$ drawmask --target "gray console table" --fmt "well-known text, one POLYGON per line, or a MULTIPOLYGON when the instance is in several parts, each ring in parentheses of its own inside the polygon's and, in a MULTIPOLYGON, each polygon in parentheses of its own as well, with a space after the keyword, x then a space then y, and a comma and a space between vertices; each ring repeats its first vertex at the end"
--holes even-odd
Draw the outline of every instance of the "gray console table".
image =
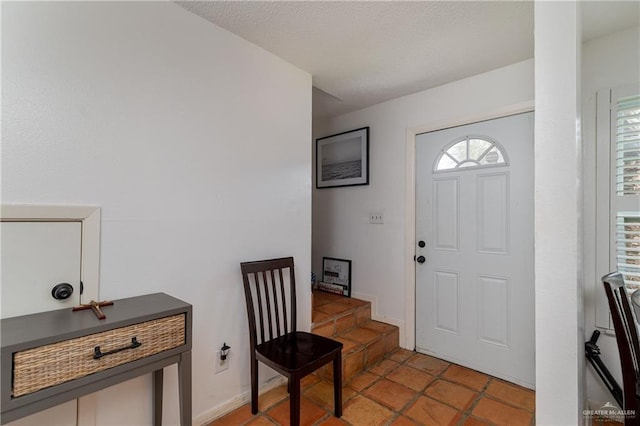
POLYGON ((116 300, 113 305, 102 308, 107 319, 99 320, 91 310, 72 312, 70 308, 5 319, 1 320, 0 400, 0 423, 6 423, 144 374, 153 373, 153 392, 154 426, 162 425, 162 411, 163 368, 174 363, 178 365, 180 420, 181 426, 190 426, 192 421, 191 384, 192 305, 162 293, 116 300))

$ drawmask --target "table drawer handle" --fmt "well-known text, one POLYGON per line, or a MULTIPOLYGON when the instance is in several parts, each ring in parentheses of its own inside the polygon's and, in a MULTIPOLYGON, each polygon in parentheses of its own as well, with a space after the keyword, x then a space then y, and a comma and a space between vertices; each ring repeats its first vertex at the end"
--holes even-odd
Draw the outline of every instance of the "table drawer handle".
POLYGON ((142 343, 138 342, 136 337, 132 337, 130 345, 125 347, 120 348, 105 352, 101 352, 100 346, 96 346, 94 349, 93 359, 99 359, 104 356, 120 352, 125 350, 138 348, 142 343))

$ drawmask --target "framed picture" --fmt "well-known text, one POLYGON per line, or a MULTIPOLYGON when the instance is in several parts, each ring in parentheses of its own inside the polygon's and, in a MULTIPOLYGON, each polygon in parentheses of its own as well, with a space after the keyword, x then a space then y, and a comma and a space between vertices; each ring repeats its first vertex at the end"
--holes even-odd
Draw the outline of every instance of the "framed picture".
POLYGON ((327 257, 323 257, 322 281, 318 283, 318 288, 322 290, 343 295, 347 297, 351 297, 351 260, 340 259, 327 257))
POLYGON ((346 186, 369 185, 369 127, 362 128, 334 135, 316 139, 316 188, 324 188, 346 186))

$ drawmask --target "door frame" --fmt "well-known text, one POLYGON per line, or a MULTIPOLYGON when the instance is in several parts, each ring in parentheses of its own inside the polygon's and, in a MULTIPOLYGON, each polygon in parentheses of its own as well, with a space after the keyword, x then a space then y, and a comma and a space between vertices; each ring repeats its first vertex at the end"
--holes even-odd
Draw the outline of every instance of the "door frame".
POLYGON ((96 206, 72 206, 50 205, 4 204, 0 206, 0 221, 4 222, 17 221, 42 221, 81 222, 81 265, 80 278, 83 284, 82 301, 93 300, 99 300, 99 276, 100 242, 101 209, 96 206))
MULTIPOLYGON (((101 225, 101 207, 93 206, 32 205, 22 204, 1 204, 0 209, 0 222, 31 221, 64 222, 81 222, 81 265, 80 278, 83 285, 83 291, 81 297, 81 301, 99 300, 100 229, 101 225)), ((93 393, 78 399, 77 404, 76 424, 91 426, 95 425, 97 401, 97 395, 93 393)))
POLYGON ((534 101, 530 100, 505 106, 480 113, 457 117, 443 121, 407 128, 406 135, 406 146, 405 207, 405 289, 405 331, 404 348, 414 350, 416 346, 416 317, 415 313, 416 305, 416 280, 414 256, 416 252, 415 246, 416 236, 415 216, 416 204, 416 138, 418 134, 436 131, 514 115, 534 111, 534 101))

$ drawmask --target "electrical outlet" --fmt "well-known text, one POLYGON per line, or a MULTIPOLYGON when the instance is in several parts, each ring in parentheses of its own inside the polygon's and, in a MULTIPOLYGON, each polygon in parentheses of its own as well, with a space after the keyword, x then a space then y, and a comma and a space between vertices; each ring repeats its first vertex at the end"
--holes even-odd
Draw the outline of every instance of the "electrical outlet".
POLYGON ((369 223, 372 224, 383 224, 384 222, 384 217, 382 212, 370 212, 369 215, 369 223))
POLYGON ((219 373, 223 371, 228 369, 229 365, 229 360, 230 358, 228 354, 227 357, 225 360, 220 360, 221 352, 219 351, 215 351, 214 356, 214 371, 215 373, 219 373))

